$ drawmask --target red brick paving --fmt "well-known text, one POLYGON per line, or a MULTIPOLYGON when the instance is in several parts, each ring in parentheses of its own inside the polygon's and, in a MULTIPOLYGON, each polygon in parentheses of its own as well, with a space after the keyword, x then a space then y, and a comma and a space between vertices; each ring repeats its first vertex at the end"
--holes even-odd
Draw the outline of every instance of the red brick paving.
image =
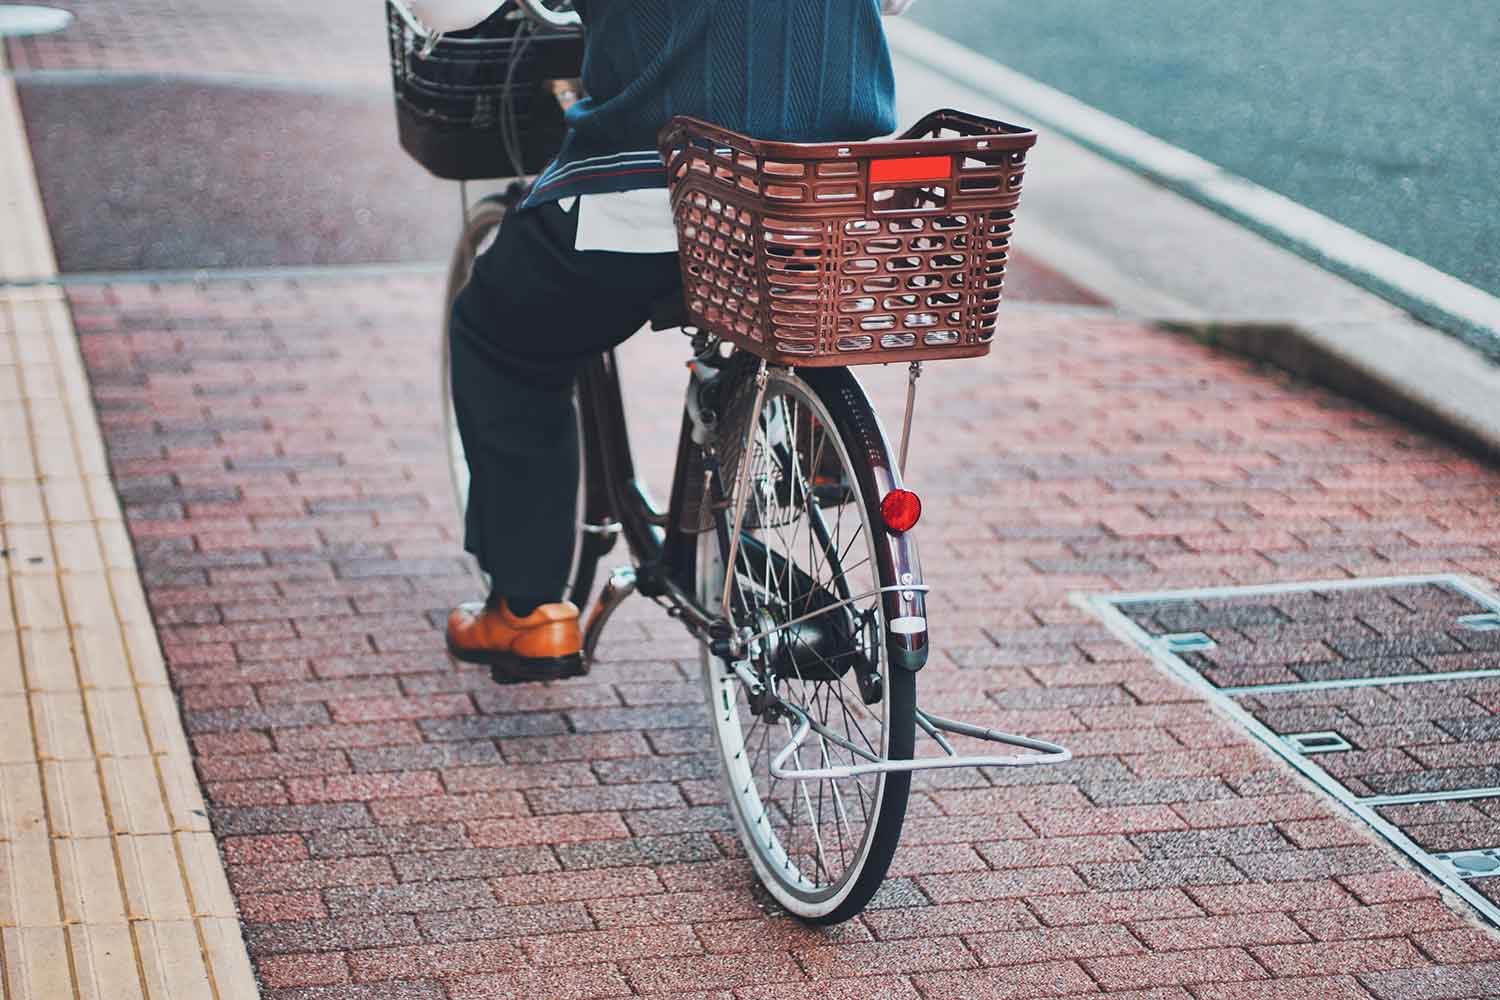
MULTIPOLYGON (((994 359, 934 368, 924 380, 912 476, 929 509, 921 530, 939 651, 921 681, 933 704, 1073 743, 1081 759, 1050 772, 945 774, 919 781, 892 883, 861 920, 830 932, 803 928, 776 913, 752 882, 717 801, 698 713, 692 647, 651 604, 626 605, 592 677, 549 688, 502 690, 443 656, 438 625, 447 606, 478 588, 458 549, 435 412, 435 280, 399 279, 80 285, 70 291, 113 466, 262 983, 270 1000, 590 996, 1038 998, 1100 994, 1149 1000, 1482 998, 1500 993, 1500 937, 1471 925, 1357 826, 1067 600, 1069 593, 1452 569, 1494 578, 1500 570, 1490 527, 1500 506, 1500 477, 1442 445, 1348 404, 1132 322, 1014 309, 994 359)), ((632 418, 647 473, 665 464, 679 388, 677 337, 656 334, 630 345, 632 418)), ((891 415, 901 373, 863 372, 891 415)))

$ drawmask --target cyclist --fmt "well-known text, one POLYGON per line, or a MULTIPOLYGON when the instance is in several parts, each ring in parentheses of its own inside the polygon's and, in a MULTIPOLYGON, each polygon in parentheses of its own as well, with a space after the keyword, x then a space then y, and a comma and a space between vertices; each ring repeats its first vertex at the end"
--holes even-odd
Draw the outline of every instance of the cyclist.
MULTIPOLYGON (((498 680, 552 680, 581 672, 579 608, 563 599, 575 539, 579 460, 572 394, 576 373, 592 357, 619 344, 643 325, 653 304, 681 283, 657 133, 674 114, 691 115, 758 138, 795 141, 863 140, 890 133, 896 127, 893 75, 880 13, 900 13, 912 0, 576 0, 587 29, 582 75, 586 97, 569 110, 563 147, 476 262, 450 317, 453 405, 471 472, 464 542, 492 582, 488 600, 458 606, 447 619, 447 647, 460 660, 491 665, 498 680)), ((472 15, 476 0, 426 0, 418 10, 435 28, 472 15)))

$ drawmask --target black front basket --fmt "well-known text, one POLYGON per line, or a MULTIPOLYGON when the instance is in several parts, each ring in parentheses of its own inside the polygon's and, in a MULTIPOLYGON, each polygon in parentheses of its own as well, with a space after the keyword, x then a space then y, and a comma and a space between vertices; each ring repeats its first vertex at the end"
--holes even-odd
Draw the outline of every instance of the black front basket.
POLYGON ((534 32, 508 3, 476 28, 445 35, 425 53, 426 41, 388 0, 387 16, 399 139, 404 150, 433 174, 452 181, 512 177, 517 173, 504 139, 507 132, 514 137, 524 174, 538 173, 556 153, 565 129, 561 109, 552 93, 552 81, 574 79, 580 75, 583 51, 582 36, 534 32))

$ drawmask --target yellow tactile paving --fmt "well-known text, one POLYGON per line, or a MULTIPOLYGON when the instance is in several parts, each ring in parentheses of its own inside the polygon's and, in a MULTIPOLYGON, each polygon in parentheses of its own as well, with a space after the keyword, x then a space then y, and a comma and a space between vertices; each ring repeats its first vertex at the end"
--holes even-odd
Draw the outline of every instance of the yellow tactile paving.
POLYGON ((110 837, 60 838, 52 841, 65 924, 117 924, 126 922, 126 908, 115 857, 115 846, 110 837))
POLYGON ((0 997, 4 1000, 251 1000, 258 994, 223 865, 213 838, 115 494, 65 299, 57 287, 7 285, 9 279, 47 277, 57 272, 13 90, 0 50, 0 325, 0 868, 0 997))
POLYGON ((48 761, 41 766, 45 786, 47 815, 51 836, 67 838, 86 838, 107 837, 111 831, 104 800, 100 793, 100 771, 96 761, 48 761))
POLYGON ((9 696, 0 695, 0 765, 34 761, 37 754, 32 727, 28 700, 25 695, 9 696))
POLYGON ((212 995, 203 950, 194 922, 188 920, 154 920, 132 923, 147 985, 148 996, 153 1000, 183 1000, 212 995))
POLYGON ((0 928, 0 940, 3 944, 4 965, 7 971, 8 1000, 46 1000, 68 996, 73 984, 64 932, 61 927, 44 926, 0 928))
POLYGON ((135 945, 128 925, 122 922, 113 924, 75 924, 67 927, 67 937, 73 961, 78 996, 84 1000, 142 1000, 145 996, 135 945))

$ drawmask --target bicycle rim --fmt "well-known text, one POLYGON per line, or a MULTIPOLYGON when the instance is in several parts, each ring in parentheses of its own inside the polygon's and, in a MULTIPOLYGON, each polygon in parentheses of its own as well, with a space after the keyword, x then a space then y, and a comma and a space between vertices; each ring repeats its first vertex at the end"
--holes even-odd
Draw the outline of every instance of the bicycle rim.
MULTIPOLYGON (((750 462, 740 551, 736 558, 733 617, 737 631, 762 632, 809 613, 892 584, 876 553, 885 531, 875 512, 872 475, 852 457, 866 453, 847 446, 827 405, 801 378, 773 372, 758 414, 748 414, 749 386, 727 410, 721 451, 726 489, 733 489, 740 461, 750 462), (752 419, 756 428, 748 451, 743 446, 752 419)), ((763 883, 788 911, 814 922, 838 922, 860 911, 883 879, 902 824, 910 775, 872 774, 841 779, 795 780, 774 777, 769 762, 790 740, 794 721, 755 713, 745 686, 732 669, 705 649, 703 667, 714 737, 721 758, 727 799, 742 841, 763 883)), ((758 665, 782 699, 800 706, 814 720, 880 759, 909 758, 912 750, 914 678, 904 670, 893 678, 887 665, 883 603, 878 594, 781 629, 763 644, 758 665), (858 682, 866 664, 883 680, 881 696, 868 705, 858 682)), ((709 608, 719 607, 725 578, 724 561, 714 532, 699 535, 698 596, 709 608)), ((783 765, 804 770, 860 763, 865 759, 815 733, 783 765)))

